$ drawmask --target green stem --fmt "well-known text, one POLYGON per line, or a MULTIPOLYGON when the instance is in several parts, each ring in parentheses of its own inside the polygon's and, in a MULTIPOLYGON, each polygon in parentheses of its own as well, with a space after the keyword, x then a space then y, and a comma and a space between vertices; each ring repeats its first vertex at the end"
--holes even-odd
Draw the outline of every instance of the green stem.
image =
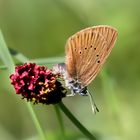
MULTIPOLYGON (((14 73, 15 67, 14 61, 13 60, 10 54, 9 49, 8 49, 3 36, 1 30, 0 33, 0 56, 3 62, 8 69, 9 73, 10 74, 14 73)), ((31 105, 32 104, 26 103, 30 113, 33 121, 35 125, 39 135, 40 135, 41 140, 46 140, 46 137, 43 131, 43 129, 42 129, 40 124, 34 111, 31 105)), ((27 60, 29 59, 25 59, 23 60, 27 60)))
POLYGON ((69 111, 65 105, 61 102, 61 103, 58 104, 61 109, 64 113, 75 125, 76 127, 77 125, 77 129, 78 127, 80 131, 88 138, 92 140, 97 140, 97 138, 90 133, 81 123, 77 120, 73 114, 69 111))
POLYGON ((59 124, 61 132, 61 135, 64 140, 65 138, 65 131, 64 127, 63 120, 60 110, 61 109, 57 106, 59 105, 54 105, 54 107, 57 117, 59 124))
POLYGON ((12 72, 13 74, 14 68, 14 63, 11 55, 10 54, 5 41, 2 33, 0 29, 0 57, 5 65, 8 69, 9 74, 8 77, 12 72))
POLYGON ((11 48, 9 48, 9 50, 12 56, 13 56, 19 61, 23 63, 27 62, 31 61, 29 62, 35 63, 41 65, 52 64, 63 63, 64 61, 64 57, 53 57, 47 58, 49 57, 45 58, 31 59, 30 60, 25 57, 27 56, 25 56, 21 53, 20 53, 15 50, 11 48))
POLYGON ((40 124, 38 119, 37 118, 37 117, 32 107, 31 103, 26 103, 28 109, 31 115, 33 121, 35 125, 41 140, 46 140, 46 136, 44 131, 43 130, 43 129, 40 124))

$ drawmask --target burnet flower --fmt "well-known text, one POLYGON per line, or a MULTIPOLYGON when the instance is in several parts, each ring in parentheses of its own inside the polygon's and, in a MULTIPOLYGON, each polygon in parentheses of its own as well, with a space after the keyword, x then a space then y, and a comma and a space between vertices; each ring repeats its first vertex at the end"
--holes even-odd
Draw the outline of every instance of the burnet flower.
POLYGON ((53 73, 53 71, 44 66, 40 66, 35 64, 36 63, 26 63, 18 67, 17 65, 15 68, 15 73, 10 76, 11 82, 11 83, 14 87, 15 88, 16 94, 21 94, 23 98, 26 98, 28 102, 29 101, 33 101, 34 103, 53 104, 60 102, 62 98, 66 96, 66 90, 62 85, 58 79, 60 78, 60 75, 58 73, 56 74, 53 73))

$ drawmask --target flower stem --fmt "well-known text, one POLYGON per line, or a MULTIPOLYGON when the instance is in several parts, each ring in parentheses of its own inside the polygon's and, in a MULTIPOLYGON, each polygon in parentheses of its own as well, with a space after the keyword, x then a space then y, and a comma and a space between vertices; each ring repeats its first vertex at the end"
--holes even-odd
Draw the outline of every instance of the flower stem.
POLYGON ((65 138, 65 131, 64 127, 63 120, 60 110, 59 106, 57 105, 58 104, 54 105, 54 107, 57 117, 59 124, 61 132, 61 135, 64 140, 65 138))
POLYGON ((76 127, 77 125, 77 129, 78 127, 80 131, 88 138, 92 140, 97 140, 97 138, 90 133, 76 118, 75 117, 67 108, 61 101, 59 104, 58 104, 60 108, 64 113, 75 125, 76 127))
POLYGON ((39 134, 41 140, 46 140, 46 137, 44 132, 40 124, 34 111, 31 105, 31 103, 26 103, 26 104, 31 115, 34 123, 39 134))

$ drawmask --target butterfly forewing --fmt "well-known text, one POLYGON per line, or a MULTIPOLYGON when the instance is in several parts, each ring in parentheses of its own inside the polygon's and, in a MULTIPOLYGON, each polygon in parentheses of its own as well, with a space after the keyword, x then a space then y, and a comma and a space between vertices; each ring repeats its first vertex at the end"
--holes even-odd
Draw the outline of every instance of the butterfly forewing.
POLYGON ((99 71, 101 67, 110 53, 112 49, 114 46, 117 36, 117 32, 114 28, 107 26, 97 26, 93 27, 87 28, 78 32, 69 38, 66 44, 66 66, 69 78, 71 78, 77 80, 81 83, 82 86, 86 86, 95 78, 99 71))

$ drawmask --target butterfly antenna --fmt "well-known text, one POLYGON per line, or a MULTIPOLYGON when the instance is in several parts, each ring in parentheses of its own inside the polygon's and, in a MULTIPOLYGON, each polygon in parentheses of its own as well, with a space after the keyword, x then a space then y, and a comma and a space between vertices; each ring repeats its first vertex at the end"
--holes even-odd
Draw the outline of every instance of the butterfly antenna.
POLYGON ((99 110, 96 105, 92 95, 88 90, 87 94, 88 93, 91 105, 93 113, 96 114, 96 112, 99 112, 99 110))

